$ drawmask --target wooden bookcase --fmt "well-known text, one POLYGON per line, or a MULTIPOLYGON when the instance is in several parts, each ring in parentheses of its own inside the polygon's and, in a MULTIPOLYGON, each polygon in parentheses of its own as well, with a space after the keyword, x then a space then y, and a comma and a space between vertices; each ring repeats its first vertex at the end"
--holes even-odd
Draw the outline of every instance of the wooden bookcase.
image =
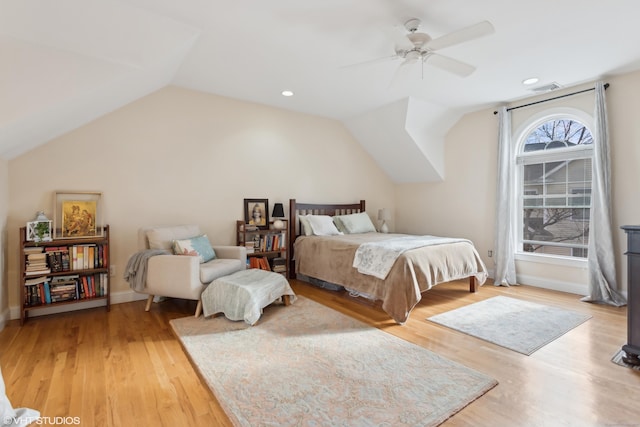
POLYGON ((289 278, 288 229, 287 220, 282 220, 285 226, 281 229, 274 229, 272 220, 269 229, 253 229, 242 221, 236 221, 236 242, 238 246, 245 246, 247 249, 248 268, 262 268, 282 274, 287 278, 289 278))
POLYGON ((19 253, 20 270, 21 326, 32 310, 39 310, 56 306, 69 305, 98 300, 104 301, 106 311, 110 311, 109 258, 109 226, 105 225, 101 236, 66 239, 55 239, 50 241, 36 242, 26 240, 26 227, 21 227, 19 253))

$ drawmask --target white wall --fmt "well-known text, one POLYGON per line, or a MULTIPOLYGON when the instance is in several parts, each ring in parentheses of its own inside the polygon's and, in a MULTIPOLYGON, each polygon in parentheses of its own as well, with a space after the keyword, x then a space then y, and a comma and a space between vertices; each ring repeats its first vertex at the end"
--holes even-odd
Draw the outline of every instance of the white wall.
MULTIPOLYGON (((445 146, 447 179, 442 183, 402 185, 397 186, 395 216, 399 231, 458 236, 473 240, 489 269, 493 269, 493 260, 487 256, 487 251, 492 250, 494 245, 497 154, 497 117, 491 108, 465 115, 448 133, 445 146)), ((640 121, 635 117, 640 108, 640 71, 604 80, 612 84, 606 92, 611 140, 613 233, 619 289, 626 291, 626 260, 623 254, 626 248, 626 241, 620 225, 640 224, 640 200, 637 188, 640 178, 640 121)), ((518 261, 517 270, 519 283, 529 284, 580 293, 587 290, 586 269, 518 261)), ((544 108, 565 105, 583 109, 593 115, 593 92, 514 111, 514 132, 522 121, 544 108)), ((562 94, 562 92, 553 92, 540 98, 548 98, 562 94)), ((524 104, 532 100, 523 100, 513 105, 524 104)))
POLYGON ((136 250, 137 229, 141 226, 186 223, 198 223, 214 243, 235 244, 235 221, 243 218, 243 198, 268 198, 271 208, 275 202, 283 202, 287 213, 289 197, 304 202, 352 202, 365 199, 373 221, 378 208, 393 207, 394 185, 340 122, 169 86, 27 153, 9 162, 10 206, 8 213, 9 244, 8 299, 14 318, 18 308, 18 229, 40 209, 53 218, 53 192, 57 190, 102 191, 106 221, 111 227, 111 258, 118 271, 111 288, 116 302, 131 297, 128 285, 121 277, 128 259, 136 250))
POLYGON ((9 293, 7 261, 7 220, 9 201, 9 169, 7 161, 0 157, 0 329, 1 331, 9 317, 9 304, 8 297, 9 293))

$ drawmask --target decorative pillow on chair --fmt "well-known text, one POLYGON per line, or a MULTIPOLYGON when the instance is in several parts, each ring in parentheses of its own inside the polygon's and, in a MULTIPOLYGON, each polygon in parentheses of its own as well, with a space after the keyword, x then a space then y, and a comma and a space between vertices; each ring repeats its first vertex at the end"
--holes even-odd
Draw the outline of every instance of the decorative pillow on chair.
POLYGON ((216 255, 206 234, 188 239, 176 240, 173 241, 173 250, 176 255, 198 256, 201 264, 209 261, 215 259, 216 255))

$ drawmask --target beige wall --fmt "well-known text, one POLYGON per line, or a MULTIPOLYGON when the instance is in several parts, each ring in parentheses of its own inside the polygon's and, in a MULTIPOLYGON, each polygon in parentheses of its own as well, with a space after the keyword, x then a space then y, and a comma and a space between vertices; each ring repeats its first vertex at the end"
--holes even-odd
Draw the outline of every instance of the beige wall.
POLYGON ((0 330, 3 328, 6 321, 9 317, 9 302, 8 298, 9 290, 7 272, 7 220, 9 201, 9 195, 8 162, 0 157, 0 330))
POLYGON ((52 195, 55 190, 102 191, 106 222, 110 224, 112 262, 117 268, 117 276, 111 285, 115 302, 129 297, 129 288, 122 275, 128 259, 136 250, 136 233, 139 226, 186 223, 198 223, 214 243, 235 244, 235 220, 243 218, 243 198, 268 198, 270 203, 283 202, 287 211, 289 197, 305 202, 350 202, 366 199, 369 213, 374 213, 381 207, 394 207, 394 186, 372 159, 351 136, 341 122, 173 87, 168 87, 48 143, 9 162, 10 206, 8 213, 9 244, 8 299, 14 318, 18 308, 18 230, 41 209, 52 219, 52 195))
MULTIPOLYGON (((494 245, 497 154, 497 118, 491 108, 466 115, 451 129, 446 138, 446 165, 447 175, 444 182, 424 184, 397 185, 395 219, 400 232, 440 234, 464 237, 473 240, 489 269, 493 269, 493 259, 486 254, 494 245)), ((636 117, 640 107, 640 73, 636 72, 605 80, 611 84, 606 92, 610 133, 612 170, 612 198, 613 229, 619 288, 626 292, 626 260, 623 254, 626 247, 625 234, 619 229, 621 225, 640 223, 640 200, 637 188, 640 178, 640 121, 636 117)), ((518 277, 520 282, 558 289, 587 289, 587 275, 585 269, 518 261, 517 266, 518 277)), ((582 109, 593 115, 593 94, 589 93, 547 103, 539 107, 518 110, 514 117, 513 132, 523 120, 545 107, 569 106, 582 109)), ((524 100, 514 105, 524 104, 531 100, 524 100)), ((548 94, 542 98, 552 97, 548 94)))

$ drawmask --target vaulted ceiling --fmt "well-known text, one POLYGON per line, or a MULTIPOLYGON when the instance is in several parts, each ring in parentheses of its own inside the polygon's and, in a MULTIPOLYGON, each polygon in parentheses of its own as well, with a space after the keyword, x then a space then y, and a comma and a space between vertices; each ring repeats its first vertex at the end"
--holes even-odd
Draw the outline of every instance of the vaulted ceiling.
POLYGON ((611 0, 605 3, 580 0, 540 0, 528 2, 496 0, 242 0, 234 2, 219 0, 0 0, 0 156, 12 158, 168 84, 341 120, 395 182, 405 182, 443 179, 442 155, 445 131, 465 112, 532 95, 531 87, 524 87, 522 80, 529 77, 540 78, 534 88, 554 82, 565 87, 640 68, 640 26, 636 25, 640 4, 634 0, 611 0), (427 33, 434 39, 488 19, 496 31, 492 34, 440 49, 437 53, 475 66, 475 72, 464 77, 445 71, 434 57, 402 66, 404 59, 395 57, 397 47, 407 40, 404 23, 412 17, 422 20, 417 32, 427 33), (411 174, 399 163, 410 158, 419 163, 411 174), (282 97, 281 90, 293 90, 293 97, 282 97))

